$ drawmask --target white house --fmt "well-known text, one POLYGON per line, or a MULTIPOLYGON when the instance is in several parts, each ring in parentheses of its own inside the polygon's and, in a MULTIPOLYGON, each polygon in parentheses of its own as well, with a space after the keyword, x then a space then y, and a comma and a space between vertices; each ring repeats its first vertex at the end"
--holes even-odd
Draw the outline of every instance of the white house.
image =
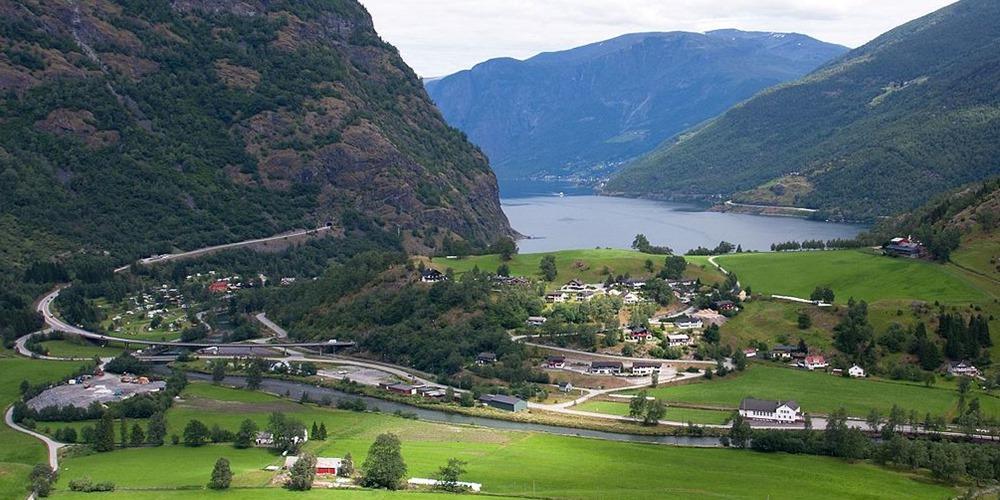
POLYGON ((545 300, 550 303, 563 303, 567 301, 568 297, 566 293, 550 293, 545 295, 545 300))
POLYGON ((591 363, 590 373, 606 375, 618 375, 622 372, 623 366, 623 362, 613 361, 595 361, 591 363))
POLYGON ((801 419, 801 410, 798 404, 794 401, 786 401, 786 402, 767 400, 761 400, 750 398, 746 398, 741 401, 739 409, 740 415, 747 419, 754 420, 761 420, 782 423, 793 423, 801 419))
POLYGON ((526 321, 528 325, 533 326, 541 326, 545 324, 547 320, 547 318, 543 316, 530 316, 526 321))
POLYGON ((687 345, 690 343, 690 337, 685 334, 671 334, 667 336, 668 343, 670 347, 675 347, 687 345))
POLYGON ((658 362, 641 361, 637 361, 632 364, 631 373, 634 376, 648 376, 654 373, 660 373, 662 368, 662 364, 658 362))
POLYGON ((703 320, 689 316, 682 316, 675 319, 674 323, 677 328, 684 329, 699 329, 703 327, 703 320))
POLYGON ((855 364, 851 366, 848 370, 848 376, 856 378, 865 378, 865 372, 863 368, 855 364))
POLYGON ((955 362, 949 364, 948 373, 955 376, 967 376, 974 377, 979 375, 979 370, 973 365, 965 361, 955 362))

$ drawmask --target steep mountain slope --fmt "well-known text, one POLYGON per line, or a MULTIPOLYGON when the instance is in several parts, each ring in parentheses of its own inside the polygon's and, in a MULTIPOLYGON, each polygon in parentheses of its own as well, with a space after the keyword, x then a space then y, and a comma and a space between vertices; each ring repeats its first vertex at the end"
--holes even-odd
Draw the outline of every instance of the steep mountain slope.
POLYGON ((722 30, 702 34, 681 32, 632 34, 566 51, 541 54, 527 60, 499 59, 487 61, 467 70, 424 84, 450 124, 466 132, 487 154, 499 178, 513 178, 544 174, 565 175, 605 175, 622 161, 648 151, 667 138, 712 117, 766 87, 797 78, 848 50, 798 34, 756 33, 722 30))
POLYGON ((482 245, 511 232, 499 204, 495 178, 481 152, 445 123, 415 76, 391 46, 380 40, 365 9, 355 0, 95 0, 86 2, 54 0, 0 0, 0 203, 0 236, 6 264, 42 259, 60 251, 95 250, 126 258, 229 241, 361 217, 406 236, 413 230, 412 246, 436 245, 448 234, 482 245))
POLYGON ((736 201, 787 204, 821 209, 829 217, 870 218, 916 207, 935 193, 1000 173, 1000 3, 990 0, 963 0, 932 14, 899 27, 796 82, 769 90, 735 107, 705 127, 661 147, 628 167, 606 187, 609 192, 652 196, 737 194, 736 201))

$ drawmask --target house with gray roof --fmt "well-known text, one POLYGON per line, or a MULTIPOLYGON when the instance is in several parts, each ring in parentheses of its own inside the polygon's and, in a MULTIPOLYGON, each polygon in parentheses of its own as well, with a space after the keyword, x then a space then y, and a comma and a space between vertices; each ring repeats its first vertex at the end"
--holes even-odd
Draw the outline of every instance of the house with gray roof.
POLYGON ((739 408, 739 412, 741 416, 747 419, 773 422, 778 423, 793 423, 802 419, 801 407, 794 401, 786 401, 764 400, 749 398, 744 398, 741 402, 739 408))

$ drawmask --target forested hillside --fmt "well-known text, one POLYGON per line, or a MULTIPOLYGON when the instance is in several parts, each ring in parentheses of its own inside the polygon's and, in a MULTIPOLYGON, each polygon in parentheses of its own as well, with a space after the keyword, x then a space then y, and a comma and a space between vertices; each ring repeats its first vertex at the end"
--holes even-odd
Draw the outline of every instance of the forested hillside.
POLYGON ((483 246, 511 232, 499 205, 495 179, 483 155, 444 121, 396 50, 379 38, 365 9, 355 0, 264 1, 260 0, 99 0, 88 2, 53 0, 0 0, 0 249, 4 269, 22 270, 27 264, 70 252, 108 253, 120 262, 146 255, 244 239, 330 223, 340 227, 344 216, 368 218, 387 231, 400 232, 411 248, 436 247, 448 236, 483 246))
POLYGON ((736 30, 719 30, 702 34, 681 32, 631 34, 569 50, 542 54, 523 61, 505 58, 486 61, 469 70, 426 82, 426 88, 449 122, 467 133, 472 141, 484 149, 500 179, 550 175, 592 177, 608 176, 624 161, 649 151, 667 138, 712 117, 769 86, 795 79, 847 51, 844 47, 825 43, 800 34, 743 32, 736 30))
POLYGON ((915 208, 937 193, 1000 173, 1000 43, 1000 3, 990 0, 964 0, 893 30, 794 83, 773 88, 736 107, 708 125, 638 160, 607 185, 607 192, 662 197, 682 195, 729 196, 744 203, 775 203, 822 209, 821 215, 833 218, 867 219, 915 208))

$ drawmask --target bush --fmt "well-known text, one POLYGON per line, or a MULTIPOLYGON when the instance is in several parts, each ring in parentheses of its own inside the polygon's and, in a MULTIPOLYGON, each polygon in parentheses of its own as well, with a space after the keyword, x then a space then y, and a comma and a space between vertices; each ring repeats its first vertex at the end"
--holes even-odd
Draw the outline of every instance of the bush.
POLYGON ((116 486, 114 483, 110 482, 93 483, 89 477, 84 477, 69 481, 69 487, 71 491, 80 492, 111 492, 115 490, 116 486))

